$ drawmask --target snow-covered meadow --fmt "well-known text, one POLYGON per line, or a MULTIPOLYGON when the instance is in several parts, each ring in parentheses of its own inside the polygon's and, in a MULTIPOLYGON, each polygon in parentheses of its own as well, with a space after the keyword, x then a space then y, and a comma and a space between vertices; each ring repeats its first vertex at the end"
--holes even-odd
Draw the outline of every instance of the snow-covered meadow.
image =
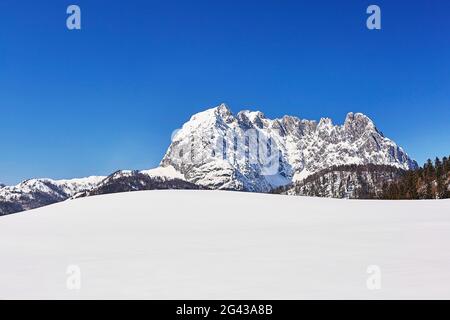
POLYGON ((66 201, 55 205, 0 218, 0 299, 25 298, 91 299, 98 298, 199 299, 308 299, 312 298, 359 299, 405 298, 450 299, 450 201, 386 201, 340 200, 220 191, 145 191, 98 196, 66 201))

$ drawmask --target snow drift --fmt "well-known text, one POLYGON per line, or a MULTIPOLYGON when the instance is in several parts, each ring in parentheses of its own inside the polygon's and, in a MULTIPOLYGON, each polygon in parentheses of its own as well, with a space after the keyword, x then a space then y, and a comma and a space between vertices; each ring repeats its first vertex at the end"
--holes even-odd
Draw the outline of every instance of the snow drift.
POLYGON ((41 298, 76 299, 80 298, 219 299, 291 299, 318 298, 345 299, 349 298, 388 299, 450 299, 450 201, 355 201, 218 191, 171 191, 146 191, 98 196, 66 201, 46 207, 0 218, 0 299, 20 298, 33 299, 41 298), (381 272, 381 289, 369 290, 366 283, 368 278, 367 267, 377 265, 381 272), (68 290, 68 266, 77 266, 81 272, 81 290, 68 290))

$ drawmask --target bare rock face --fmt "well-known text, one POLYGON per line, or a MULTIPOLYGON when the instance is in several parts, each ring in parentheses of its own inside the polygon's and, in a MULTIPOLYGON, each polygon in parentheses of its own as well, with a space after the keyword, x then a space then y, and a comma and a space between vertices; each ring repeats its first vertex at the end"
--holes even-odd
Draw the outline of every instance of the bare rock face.
POLYGON ((356 164, 361 165, 370 164, 391 166, 399 169, 408 170, 417 168, 417 164, 394 142, 383 135, 376 127, 372 120, 360 113, 349 113, 343 125, 334 125, 331 119, 323 118, 318 122, 285 115, 282 119, 268 119, 259 111, 242 111, 234 115, 224 103, 219 106, 193 115, 174 136, 172 142, 161 163, 162 167, 171 166, 184 175, 186 180, 208 188, 241 190, 259 192, 266 192, 283 185, 302 180, 311 175, 332 166, 356 164))

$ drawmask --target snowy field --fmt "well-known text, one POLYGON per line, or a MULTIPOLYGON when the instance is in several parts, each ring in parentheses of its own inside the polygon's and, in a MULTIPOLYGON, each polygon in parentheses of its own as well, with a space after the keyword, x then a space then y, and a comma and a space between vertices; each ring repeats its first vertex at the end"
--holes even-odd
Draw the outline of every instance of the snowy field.
POLYGON ((0 298, 40 298, 77 299, 81 298, 210 299, 304 299, 317 298, 346 299, 417 298, 450 299, 450 201, 351 201, 217 191, 148 191, 109 195, 72 200, 47 207, 0 218, 0 298), (368 267, 373 265, 379 267, 379 289, 371 290, 367 287, 368 267))

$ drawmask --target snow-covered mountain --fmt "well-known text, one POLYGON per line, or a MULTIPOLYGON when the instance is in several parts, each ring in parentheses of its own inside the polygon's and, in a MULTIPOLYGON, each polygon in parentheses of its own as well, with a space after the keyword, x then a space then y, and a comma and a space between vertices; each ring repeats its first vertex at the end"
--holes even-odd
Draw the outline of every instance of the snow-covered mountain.
POLYGON ((65 200, 80 192, 90 189, 98 184, 98 183, 106 177, 96 176, 92 176, 86 178, 66 180, 38 179, 33 179, 27 180, 15 186, 6 186, 0 189, 0 215, 2 215, 31 209, 65 200))
POLYGON ((383 135, 368 117, 360 113, 349 113, 343 125, 333 125, 331 119, 323 118, 317 122, 286 115, 280 119, 268 119, 259 111, 242 111, 234 115, 224 103, 217 107, 195 114, 174 135, 171 143, 158 168, 144 171, 118 171, 107 177, 93 177, 69 180, 34 179, 25 181, 16 186, 0 187, 0 215, 31 209, 72 198, 108 193, 141 190, 164 189, 193 189, 197 188, 238 190, 254 192, 268 192, 280 187, 289 185, 330 167, 349 164, 364 165, 371 164, 389 166, 405 170, 414 169, 418 166, 397 144, 383 135))
POLYGON ((259 111, 242 111, 234 115, 224 103, 219 106, 193 115, 174 136, 171 144, 162 161, 161 166, 172 166, 185 176, 186 180, 210 188, 266 192, 277 187, 301 180, 315 173, 332 166, 354 164, 360 165, 369 164, 386 165, 406 170, 417 168, 417 164, 394 142, 385 136, 377 128, 371 119, 360 113, 349 113, 343 125, 334 125, 330 118, 322 118, 319 122, 301 119, 293 116, 285 116, 280 119, 268 119, 259 111))
POLYGON ((96 185, 89 189, 74 195, 73 198, 78 198, 90 196, 122 192, 149 190, 182 189, 186 190, 199 189, 198 185, 185 181, 183 176, 172 167, 166 167, 164 168, 157 168, 143 171, 121 170, 114 173, 104 179, 96 185))
POLYGON ((41 179, 33 179, 25 181, 15 186, 6 186, 0 189, 0 215, 4 215, 36 208, 70 199, 103 194, 122 192, 145 190, 166 189, 199 189, 199 186, 184 180, 184 176, 179 173, 171 166, 141 171, 123 170, 115 172, 107 177, 103 176, 95 176, 81 179, 63 180, 41 179))

